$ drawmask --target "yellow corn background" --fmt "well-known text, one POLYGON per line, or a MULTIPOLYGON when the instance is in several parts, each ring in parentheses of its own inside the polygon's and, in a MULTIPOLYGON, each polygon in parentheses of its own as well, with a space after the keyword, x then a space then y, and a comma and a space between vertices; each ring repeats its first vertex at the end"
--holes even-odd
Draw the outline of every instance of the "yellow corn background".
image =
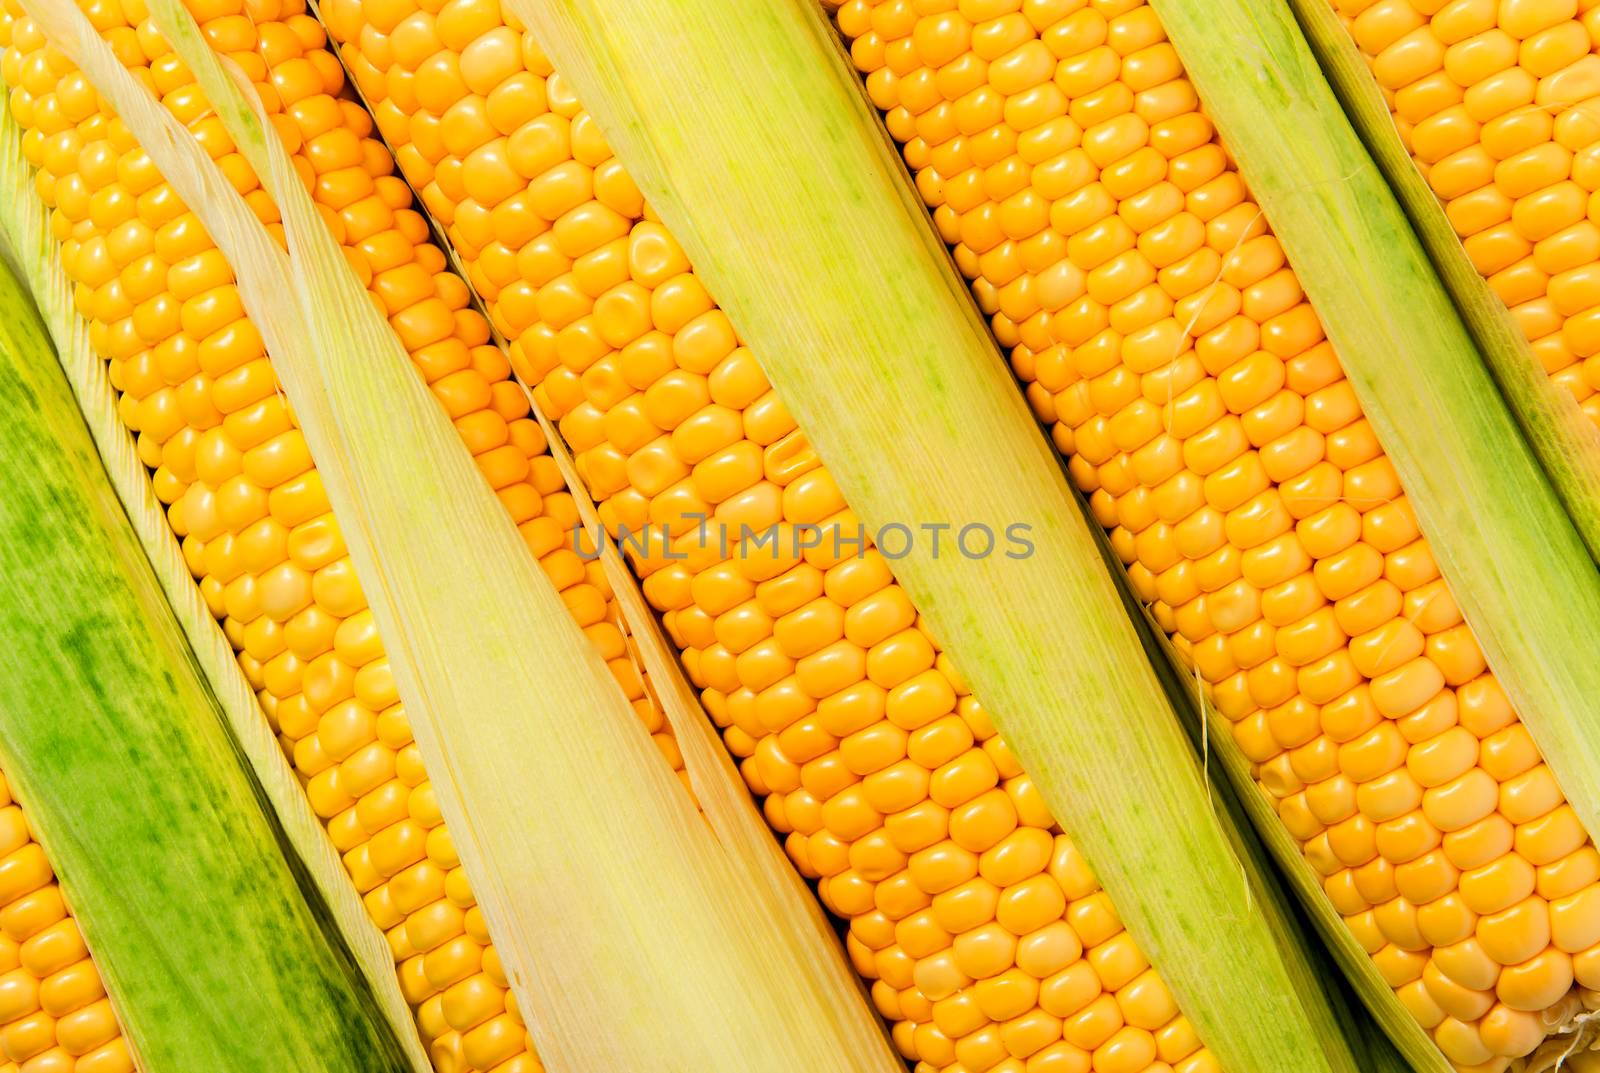
MULTIPOLYGON (((876 551, 751 549, 723 532, 812 525, 853 535, 856 518, 730 324, 557 71, 495 0, 327 0, 321 14, 373 116, 355 103, 317 22, 294 0, 190 0, 208 39, 249 73, 326 218, 545 568, 675 765, 680 766, 599 571, 572 550, 577 513, 511 370, 560 429, 608 528, 669 527, 674 538, 631 557, 712 717, 792 859, 849 927, 846 946, 918 1073, 1200 1073, 1217 1067, 876 551), (510 353, 509 365, 411 203, 407 180, 448 235, 510 353)), ((1462 1073, 1501 1073, 1600 1002, 1600 858, 1482 658, 1313 311, 1207 118, 1152 8, 1137 0, 847 0, 833 14, 945 240, 1142 599, 1188 661, 1347 925, 1406 1007, 1462 1073)), ((4 78, 67 268, 190 565, 381 929, 440 1073, 525 1073, 540 1069, 428 788, 376 633, 308 454, 219 253, 113 116, 11 0, 0 23, 4 78)), ((1600 235, 1586 213, 1600 174, 1600 68, 1579 3, 1360 0, 1340 5, 1473 260, 1517 316, 1545 367, 1600 421, 1600 235)), ((270 224, 277 213, 137 0, 87 0, 80 6, 270 224)), ((7 1057, 43 1040, 28 1009, 0 1027, 7 1057)))

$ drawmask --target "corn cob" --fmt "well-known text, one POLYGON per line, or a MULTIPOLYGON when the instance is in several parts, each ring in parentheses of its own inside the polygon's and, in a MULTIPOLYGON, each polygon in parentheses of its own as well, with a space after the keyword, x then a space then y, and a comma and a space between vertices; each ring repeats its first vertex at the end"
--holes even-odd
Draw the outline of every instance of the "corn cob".
POLYGON ((1388 99, 1401 138, 1440 201, 1473 264, 1510 309, 1550 379, 1572 394, 1592 421, 1600 423, 1600 293, 1594 289, 1595 263, 1600 260, 1600 235, 1588 209, 1592 193, 1600 184, 1600 59, 1593 55, 1596 24, 1592 5, 1560 2, 1500 5, 1357 1, 1335 5, 1388 99))
POLYGON ((0 774, 0 904, 0 1059, 0 1073, 131 1073, 136 1068, 104 985, 62 894, 47 853, 34 836, 25 813, 0 774))
POLYGON ((1075 863, 1076 875, 996 872, 994 850, 1036 840, 1054 826, 1020 771, 874 551, 858 563, 811 551, 802 557, 738 556, 695 533, 696 513, 730 527, 843 522, 849 517, 837 490, 669 235, 643 203, 567 85, 523 39, 521 67, 508 63, 522 27, 491 4, 453 3, 436 12, 414 4, 335 3, 322 8, 330 30, 408 178, 446 229, 541 406, 557 421, 608 527, 636 531, 648 523, 674 525, 681 564, 658 552, 636 557, 647 595, 661 611, 689 670, 791 854, 834 911, 851 920, 850 947, 902 1049, 925 1069, 1053 1068, 1211 1068, 1211 1056, 1171 1046, 1166 1029, 1128 1000, 1128 975, 1100 957, 1121 946, 1126 933, 1073 930, 1104 897, 1075 863), (1032 944, 1050 934, 1093 947, 1086 962, 1035 961, 1032 944), (1063 1003, 1053 988, 1075 977, 1084 989, 1063 1003), (978 940, 999 942, 995 960, 979 960, 978 940), (952 895, 980 896, 970 917, 952 895), (902 802, 892 783, 904 779, 913 795, 902 802), (1009 901, 1027 890, 1038 909, 1009 901), (1001 988, 1019 988, 1013 1007, 1001 988))
POLYGON ((1207 121, 1153 10, 1139 2, 851 2, 837 6, 836 20, 947 241, 1027 391, 1143 599, 1200 675, 1287 828, 1301 841, 1330 898, 1406 1006, 1459 1068, 1502 1070, 1543 1043, 1548 1027, 1578 1015, 1600 964, 1600 858, 1498 687, 1435 566, 1395 477, 1279 247, 1207 121))
MULTIPOLYGON (((376 922, 388 935, 404 990, 439 1068, 519 1073, 539 1069, 483 921, 437 811, 372 621, 304 443, 281 397, 257 333, 243 314, 227 263, 116 119, 99 111, 94 93, 14 6, 0 34, 7 44, 3 70, 32 162, 95 346, 108 359, 121 406, 202 591, 223 626, 376 922)), ((302 4, 265 8, 191 4, 212 44, 250 72, 326 217, 542 565, 619 680, 674 768, 682 763, 633 662, 603 580, 571 550, 574 508, 523 397, 441 252, 427 241, 427 229, 361 108, 341 95, 343 75, 302 4)), ((139 5, 93 9, 97 28, 198 137, 265 221, 277 215, 206 102, 139 5)))

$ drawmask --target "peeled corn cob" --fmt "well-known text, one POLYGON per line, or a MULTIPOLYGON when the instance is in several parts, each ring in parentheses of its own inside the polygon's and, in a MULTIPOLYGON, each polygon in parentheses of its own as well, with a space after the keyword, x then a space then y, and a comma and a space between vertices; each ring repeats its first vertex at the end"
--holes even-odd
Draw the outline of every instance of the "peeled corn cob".
POLYGON ((1438 573, 1397 481, 1281 251, 1207 121, 1153 10, 1139 2, 852 2, 837 6, 836 20, 945 237, 1027 390, 1143 599, 1202 678, 1288 830, 1301 841, 1330 898, 1403 1002, 1458 1068, 1502 1070, 1542 1045, 1549 1027, 1583 1016, 1600 954, 1600 858, 1498 686, 1438 573))
MULTIPOLYGON (((96 348, 109 359, 122 408, 205 597, 217 614, 377 924, 387 932, 404 991, 440 1068, 518 1073, 539 1069, 482 919, 440 817, 394 688, 387 660, 302 437, 281 397, 258 335, 243 312, 226 262, 116 118, 99 112, 95 93, 14 7, 0 32, 7 45, 3 71, 37 177, 96 348)), ((575 512, 542 437, 485 326, 428 235, 362 108, 340 96, 343 75, 302 5, 265 10, 227 4, 191 6, 212 44, 250 72, 326 217, 552 581, 611 667, 675 768, 682 763, 634 664, 604 582, 571 548, 575 512)), ((92 8, 102 34, 194 132, 265 221, 277 212, 142 8, 92 8)))
POLYGON ((0 1041, 1 1073, 131 1073, 136 1068, 110 999, 56 880, 48 856, 31 831, 25 814, 0 774, 0 910, 0 1041))
POLYGON ((1588 206, 1600 179, 1600 58, 1593 55, 1595 16, 1588 4, 1551 2, 1493 5, 1402 2, 1338 3, 1339 13, 1384 91, 1403 141, 1442 204, 1472 263, 1510 309, 1550 379, 1571 394, 1591 420, 1600 425, 1600 292, 1594 288, 1600 238, 1588 206))
POLYGON ((832 482, 672 239, 643 204, 567 84, 531 51, 519 24, 492 4, 454 2, 435 12, 417 4, 337 4, 321 12, 405 172, 447 231, 543 408, 557 421, 609 529, 637 532, 647 523, 673 526, 675 563, 662 547, 636 557, 647 595, 658 608, 746 776, 803 872, 817 877, 824 902, 852 921, 849 945, 902 1049, 925 1069, 1053 1068, 1214 1068, 1182 1022, 1066 839, 1057 833, 1055 863, 1045 865, 1051 818, 875 551, 858 561, 824 549, 791 555, 727 548, 695 531, 695 514, 731 528, 853 521, 832 482))

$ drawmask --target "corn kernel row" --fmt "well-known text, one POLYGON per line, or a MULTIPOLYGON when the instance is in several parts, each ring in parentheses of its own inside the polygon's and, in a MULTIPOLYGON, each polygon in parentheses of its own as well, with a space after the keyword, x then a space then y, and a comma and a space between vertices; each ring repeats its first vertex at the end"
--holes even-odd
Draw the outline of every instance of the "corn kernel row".
POLYGON ((611 531, 668 526, 673 538, 632 557, 693 680, 789 854, 832 911, 850 921, 847 945, 901 1051, 924 1073, 1119 1073, 1216 1070, 1216 1065, 1120 923, 1115 909, 934 641, 879 553, 824 545, 799 554, 788 539, 800 523, 853 532, 853 519, 836 486, 668 232, 650 212, 593 120, 516 21, 493 0, 332 0, 322 13, 400 166, 447 233, 510 348, 511 360, 573 451, 579 472, 611 531), (778 550, 741 546, 740 526, 779 530, 778 550))
MULTIPOLYGON (((191 567, 375 922, 388 938, 403 990, 434 1062, 444 1073, 533 1073, 541 1069, 421 763, 380 639, 307 448, 219 250, 94 90, 13 3, 0 23, 1 70, 31 163, 94 347, 108 360, 120 407, 191 567)), ((364 110, 350 98, 320 26, 299 0, 196 0, 188 5, 212 45, 248 72, 324 217, 543 567, 676 767, 682 762, 634 663, 605 582, 570 547, 576 511, 536 421, 460 278, 451 273, 364 110)), ((81 6, 120 58, 190 130, 263 221, 281 235, 276 209, 138 0, 87 0, 81 6)))
POLYGON ((1430 554, 1400 485, 1282 251, 1215 134, 1154 11, 1141 0, 845 0, 834 17, 946 240, 1026 389, 1142 598, 1200 676, 1288 831, 1300 840, 1330 899, 1402 1002, 1461 1071, 1500 1073, 1544 1043, 1548 1032, 1593 1006, 1600 983, 1600 858, 1485 662, 1430 554))
POLYGON ((0 774, 0 1073, 132 1073, 136 1068, 100 976, 65 901, 45 851, 34 838, 25 813, 14 800, 4 776, 0 774))
POLYGON ((1476 0, 1339 0, 1336 6, 1388 99, 1401 136, 1438 198, 1472 262, 1512 312, 1549 377, 1572 394, 1592 420, 1600 424, 1600 191, 1600 57, 1593 54, 1600 13, 1589 0, 1521 0, 1499 3, 1476 0))

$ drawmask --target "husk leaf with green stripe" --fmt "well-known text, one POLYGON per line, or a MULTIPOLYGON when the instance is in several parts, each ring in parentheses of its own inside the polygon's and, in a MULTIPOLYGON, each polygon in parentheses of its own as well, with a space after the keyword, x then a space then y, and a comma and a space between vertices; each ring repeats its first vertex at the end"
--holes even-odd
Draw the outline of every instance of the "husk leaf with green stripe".
POLYGON ((415 1073, 432 1071, 396 976, 388 943, 370 918, 333 845, 318 820, 223 632, 201 597, 130 433, 121 421, 105 363, 90 346, 88 326, 73 306, 72 285, 62 265, 60 245, 49 233, 48 211, 33 189, 31 170, 22 154, 20 129, 8 109, 0 109, 0 231, 7 256, 30 292, 56 348, 59 360, 112 484, 224 716, 231 735, 251 767, 288 842, 381 1006, 415 1073))
POLYGON ((11 271, 0 268, 0 452, 9 475, 0 505, 0 637, 0 764, 48 852, 144 1073, 254 1073, 265 1068, 314 1073, 400 1073, 411 1069, 403 1048, 314 895, 310 901, 296 879, 299 869, 227 731, 219 710, 109 481, 37 313, 11 271))

